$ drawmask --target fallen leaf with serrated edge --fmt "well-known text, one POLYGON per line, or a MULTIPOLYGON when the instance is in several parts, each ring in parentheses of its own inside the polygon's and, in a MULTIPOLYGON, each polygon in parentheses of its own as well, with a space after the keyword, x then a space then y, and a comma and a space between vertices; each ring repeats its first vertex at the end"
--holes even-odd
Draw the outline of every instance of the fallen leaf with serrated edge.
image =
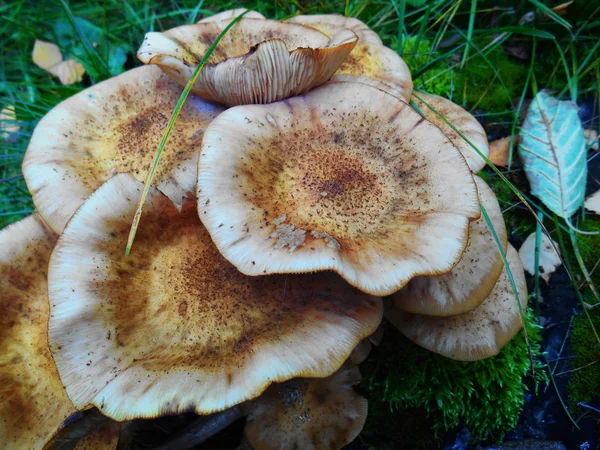
POLYGON ((546 89, 539 92, 530 104, 525 121, 521 129, 520 136, 519 152, 523 161, 523 167, 530 184, 532 194, 539 198, 548 209, 565 219, 570 225, 569 219, 583 203, 587 173, 587 149, 577 105, 570 101, 559 101, 551 96, 546 89))
POLYGON ((600 215, 600 189, 593 194, 591 195, 585 200, 584 205, 586 209, 595 213, 595 214, 600 215))
POLYGON ((79 63, 74 59, 63 61, 63 57, 58 46, 52 43, 36 40, 32 54, 32 60, 37 66, 47 71, 58 78, 63 85, 69 85, 82 80, 82 77, 85 72, 83 65, 79 63))
MULTIPOLYGON (((548 283, 551 275, 561 263, 560 257, 555 248, 558 249, 558 245, 544 234, 541 237, 539 259, 539 275, 548 283)), ((535 260, 536 232, 529 235, 519 250, 519 255, 523 264, 524 269, 531 275, 535 275, 535 260)))
POLYGON ((20 130, 17 119, 15 109, 13 105, 9 105, 0 110, 0 135, 5 142, 13 142, 18 139, 18 135, 15 134, 20 130))

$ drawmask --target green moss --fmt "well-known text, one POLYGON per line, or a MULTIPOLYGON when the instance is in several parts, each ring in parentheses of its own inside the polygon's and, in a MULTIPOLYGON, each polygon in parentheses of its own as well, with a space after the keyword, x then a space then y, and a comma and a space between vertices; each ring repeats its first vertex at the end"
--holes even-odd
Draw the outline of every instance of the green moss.
MULTIPOLYGON (((389 327, 382 345, 373 351, 365 366, 363 387, 375 412, 382 408, 392 411, 396 418, 396 428, 403 429, 404 422, 402 417, 407 409, 420 409, 425 411, 431 422, 421 436, 438 435, 457 426, 466 426, 472 433, 474 439, 479 441, 492 437, 499 437, 515 426, 524 403, 524 378, 531 374, 530 359, 523 333, 519 333, 496 357, 474 362, 454 361, 422 349, 389 327)), ((540 335, 537 326, 527 325, 534 358, 540 354, 540 335)), ((544 373, 536 362, 536 373, 539 380, 544 373)), ((412 435, 416 431, 412 425, 408 431, 412 435)))
POLYGON ((569 401, 570 405, 573 409, 578 410, 577 403, 582 402, 589 404, 592 400, 600 395, 600 346, 592 330, 592 323, 598 332, 600 332, 600 308, 595 308, 589 312, 591 323, 586 314, 581 314, 574 318, 572 330, 570 335, 573 352, 575 357, 572 361, 571 367, 576 370, 572 372, 568 385, 569 393, 569 401))

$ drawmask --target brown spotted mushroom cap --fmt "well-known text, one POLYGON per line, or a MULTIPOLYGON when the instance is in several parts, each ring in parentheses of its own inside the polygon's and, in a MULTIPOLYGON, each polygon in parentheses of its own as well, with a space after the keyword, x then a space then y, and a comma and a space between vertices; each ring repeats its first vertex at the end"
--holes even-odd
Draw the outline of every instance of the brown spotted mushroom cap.
POLYGON ((296 23, 312 27, 320 31, 330 37, 341 29, 349 29, 356 34, 360 42, 365 42, 377 45, 383 45, 377 33, 372 30, 364 23, 358 19, 351 17, 347 17, 337 14, 317 14, 313 15, 298 15, 286 20, 286 22, 296 23))
MULTIPOLYGON (((471 311, 484 301, 495 285, 503 269, 503 261, 492 233, 483 216, 469 224, 469 243, 458 264, 449 272, 443 275, 426 277, 422 276, 413 278, 405 287, 393 295, 394 305, 403 311, 419 314, 438 316, 449 316, 471 311)), ((480 177, 474 176, 477 186, 480 200, 486 209, 504 252, 507 247, 507 233, 500 207, 494 193, 480 177)))
POLYGON ((362 380, 357 366, 347 362, 341 369, 330 377, 319 379, 295 379, 284 383, 272 385, 257 399, 244 406, 249 412, 245 428, 246 437, 255 450, 337 450, 354 440, 363 428, 367 415, 368 404, 366 399, 355 393, 351 386, 358 384, 362 380))
MULTIPOLYGON (((216 22, 229 19, 232 19, 238 16, 248 9, 242 8, 235 8, 237 9, 227 10, 217 14, 210 16, 206 17, 196 23, 201 23, 216 22)), ((255 11, 250 10, 243 18, 266 19, 266 17, 260 13, 255 11)))
MULTIPOLYGON (((205 99, 230 106, 251 103, 269 103, 302 93, 327 82, 355 46, 358 39, 354 33, 347 29, 342 29, 330 38, 313 28, 297 24, 258 19, 242 18, 222 38, 195 82, 192 92, 205 99)), ((161 33, 153 32, 147 34, 137 56, 145 64, 156 64, 181 86, 185 86, 209 48, 231 20, 220 21, 181 26, 161 33)))
MULTIPOLYGON (((144 180, 169 119, 181 93, 181 89, 156 67, 149 66, 137 68, 98 84, 62 102, 48 113, 37 125, 24 158, 23 173, 34 202, 40 214, 56 232, 61 232, 69 218, 90 194, 105 181, 119 172, 130 172, 140 181, 144 180)), ((195 190, 198 152, 204 129, 223 109, 191 95, 186 101, 165 148, 153 183, 178 205, 195 190)))
POLYGON ((486 133, 483 127, 471 114, 461 107, 449 100, 435 95, 418 92, 411 99, 429 121, 440 127, 447 136, 459 149, 467 161, 468 165, 475 174, 485 167, 486 163, 484 159, 475 151, 471 145, 467 142, 434 111, 423 102, 417 98, 417 96, 426 102, 451 123, 474 145, 478 148, 481 153, 489 158, 489 146, 486 133))
POLYGON ((54 434, 64 421, 75 409, 64 390, 50 352, 47 335, 49 308, 47 292, 47 267, 52 249, 58 237, 43 221, 38 215, 34 214, 0 231, 0 446, 4 449, 18 450, 42 447, 54 434))
POLYGON ((198 196, 199 215, 222 254, 245 274, 293 273, 332 270, 363 291, 375 295, 389 295, 404 286, 413 276, 445 273, 455 265, 467 244, 469 220, 479 217, 478 197, 472 175, 459 152, 439 129, 425 120, 404 102, 382 91, 360 83, 332 83, 301 96, 266 106, 250 105, 231 108, 216 119, 205 133, 199 167, 198 196))
MULTIPOLYGON (((498 354, 503 347, 515 336, 522 327, 516 295, 513 291, 505 269, 491 292, 482 304, 472 311, 459 315, 444 317, 436 317, 404 313, 394 307, 386 309, 386 318, 407 337, 417 344, 431 351, 456 360, 470 361, 484 359, 498 354)), ((518 253, 510 244, 507 253, 507 259, 513 275, 518 292, 518 298, 524 313, 527 303, 527 292, 524 271, 518 253)))
POLYGON ((119 421, 189 411, 205 414, 219 411, 257 396, 271 383, 297 377, 327 377, 340 367, 359 341, 375 331, 382 318, 382 301, 354 289, 333 273, 290 276, 245 277, 222 257, 197 217, 196 205, 186 200, 181 213, 167 197, 151 188, 132 252, 127 258, 123 255, 132 219, 141 193, 142 185, 127 174, 120 174, 108 181, 85 202, 70 221, 57 244, 50 263, 49 287, 52 309, 49 331, 52 352, 69 396, 79 409, 94 404, 106 415, 119 421))

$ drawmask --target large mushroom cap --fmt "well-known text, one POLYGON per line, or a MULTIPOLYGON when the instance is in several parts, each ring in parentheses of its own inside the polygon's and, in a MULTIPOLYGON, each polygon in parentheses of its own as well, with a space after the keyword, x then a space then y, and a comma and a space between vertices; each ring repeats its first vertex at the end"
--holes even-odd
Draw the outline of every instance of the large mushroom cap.
POLYGON ((220 115, 206 131, 200 160, 198 185, 199 215, 222 254, 245 274, 256 275, 334 270, 357 288, 374 295, 388 295, 398 290, 416 275, 446 273, 458 261, 467 242, 469 220, 479 217, 477 192, 471 173, 460 153, 439 129, 425 120, 404 102, 382 91, 360 83, 333 83, 304 95, 266 106, 250 105, 233 108, 220 115))
MULTIPOLYGON (((456 360, 470 361, 488 358, 495 355, 515 336, 522 326, 517 300, 505 268, 494 288, 482 304, 472 311, 460 315, 445 317, 436 317, 404 313, 394 307, 386 310, 386 318, 407 337, 417 344, 431 351, 456 360)), ((527 292, 524 271, 518 253, 510 244, 506 255, 518 292, 518 297, 523 312, 527 304, 527 292)))
MULTIPOLYGON (((483 216, 469 224, 469 243, 458 264, 449 272, 443 275, 427 277, 415 277, 404 288, 393 295, 394 305, 403 311, 419 314, 438 316, 449 316, 471 311, 484 301, 495 285, 503 269, 503 261, 492 233, 483 216)), ((505 252, 507 247, 507 233, 500 207, 494 193, 481 178, 475 176, 480 200, 486 209, 495 232, 505 252)))
MULTIPOLYGON (((206 17, 196 23, 201 23, 216 22, 229 19, 233 19, 248 10, 245 8, 235 8, 237 9, 227 10, 217 14, 210 16, 206 17)), ((243 17, 247 18, 260 19, 266 19, 266 17, 260 13, 252 10, 251 10, 243 17)))
MULTIPOLYGON (((449 100, 435 95, 419 92, 416 95, 426 102, 440 114, 442 115, 472 143, 483 154, 489 158, 489 146, 486 132, 480 123, 471 114, 461 107, 449 100)), ((486 162, 473 148, 468 142, 464 139, 451 127, 433 110, 415 96, 410 99, 414 102, 423 114, 429 121, 440 127, 443 131, 462 153, 471 169, 475 173, 485 168, 486 162)))
POLYGON ((83 204, 65 229, 52 256, 49 277, 49 289, 52 307, 49 336, 54 357, 68 394, 79 408, 92 404, 117 421, 187 411, 212 413, 257 396, 271 383, 299 376, 318 377, 328 376, 340 367, 359 341, 375 331, 382 317, 381 300, 361 293, 330 272, 301 276, 245 277, 221 256, 197 216, 195 204, 185 202, 181 213, 170 200, 155 190, 151 190, 131 255, 123 257, 129 229, 143 185, 128 175, 121 174, 108 181, 83 204))
MULTIPOLYGON (((242 18, 222 38, 196 80, 192 92, 208 100, 230 105, 254 103, 269 103, 299 94, 328 81, 354 47, 358 39, 352 31, 344 28, 330 38, 313 28, 297 24, 267 20, 242 18)), ((180 85, 185 86, 209 48, 231 20, 181 26, 161 33, 153 32, 147 34, 138 52, 138 57, 144 64, 156 64, 180 85)))
POLYGON ((358 19, 350 17, 346 17, 338 14, 316 14, 314 15, 300 15, 287 19, 286 22, 296 23, 312 27, 320 31, 330 37, 334 35, 341 29, 349 29, 356 34, 360 42, 365 42, 377 45, 383 45, 377 33, 372 30, 364 23, 358 19))
POLYGON ((255 450, 292 450, 301 448, 307 450, 337 450, 354 440, 363 428, 367 415, 368 404, 366 399, 355 393, 351 386, 358 384, 361 380, 360 372, 354 364, 346 363, 340 370, 328 378, 318 379, 296 379, 269 387, 263 395, 246 406, 249 410, 245 431, 247 438, 255 450))
POLYGON ((49 349, 47 334, 49 308, 46 277, 48 261, 57 237, 38 215, 34 214, 0 231, 0 441, 2 448, 18 450, 43 447, 74 409, 61 383, 49 349))
MULTIPOLYGON (((23 172, 34 202, 41 215, 56 232, 61 232, 69 218, 90 194, 105 181, 118 172, 130 172, 140 181, 144 180, 169 119, 182 90, 156 67, 140 67, 98 84, 60 103, 40 121, 33 134, 23 164, 23 172)), ((195 190, 198 152, 204 130, 210 121, 224 109, 192 96, 186 101, 165 148, 154 181, 155 185, 179 205, 184 197, 195 190)))

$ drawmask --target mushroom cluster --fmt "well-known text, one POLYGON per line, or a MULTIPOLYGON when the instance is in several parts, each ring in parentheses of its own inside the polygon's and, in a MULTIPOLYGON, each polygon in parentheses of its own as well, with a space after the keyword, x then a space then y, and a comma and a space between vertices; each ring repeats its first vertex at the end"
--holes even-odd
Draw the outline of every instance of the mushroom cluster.
POLYGON ((233 25, 207 61, 173 129, 149 193, 131 256, 124 255, 128 234, 151 161, 178 98, 204 54, 241 10, 234 10, 160 33, 148 33, 137 55, 146 64, 85 90, 56 106, 37 124, 23 163, 23 172, 38 212, 0 232, 1 337, 0 440, 10 448, 43 448, 72 413, 94 407, 117 422, 187 412, 210 414, 239 405, 247 415, 246 435, 254 449, 339 449, 358 436, 366 418, 367 402, 350 388, 361 380, 356 364, 365 359, 385 312, 389 321, 419 345, 454 359, 471 360, 493 356, 518 332, 526 297, 523 269, 510 245, 496 197, 483 180, 472 174, 483 168, 488 151, 485 131, 469 113, 447 100, 422 93, 413 97, 410 73, 402 58, 382 44, 377 34, 358 20, 335 15, 300 16, 277 22, 252 11, 233 25), (480 202, 491 222, 480 217, 480 202), (506 252, 510 266, 505 268, 501 252, 506 252))

